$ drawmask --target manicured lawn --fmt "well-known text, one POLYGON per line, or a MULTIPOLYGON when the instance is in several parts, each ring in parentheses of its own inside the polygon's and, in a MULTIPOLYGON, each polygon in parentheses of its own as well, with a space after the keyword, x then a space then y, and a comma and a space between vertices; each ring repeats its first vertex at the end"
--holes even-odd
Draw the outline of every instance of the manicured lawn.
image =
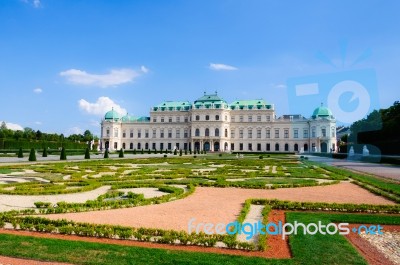
MULTIPOLYGON (((35 259, 68 262, 76 264, 199 264, 324 264, 368 264, 363 258, 342 235, 304 235, 300 232, 296 235, 292 235, 289 240, 293 256, 293 259, 269 259, 201 253, 121 246, 97 243, 80 242, 54 239, 44 239, 31 237, 0 234, 0 255, 20 257, 35 259)), ((301 222, 305 224, 320 221, 324 224, 332 222, 368 223, 375 224, 400 224, 399 216, 366 214, 311 213, 307 212, 287 212, 287 222, 301 222)))

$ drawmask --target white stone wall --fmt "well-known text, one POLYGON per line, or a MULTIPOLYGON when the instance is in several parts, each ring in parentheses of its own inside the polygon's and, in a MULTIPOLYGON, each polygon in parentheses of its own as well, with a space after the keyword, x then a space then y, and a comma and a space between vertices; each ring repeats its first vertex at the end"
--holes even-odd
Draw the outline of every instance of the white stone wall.
POLYGON ((198 147, 201 151, 205 148, 211 151, 245 151, 298 152, 307 150, 320 152, 325 151, 329 152, 336 151, 336 121, 325 119, 276 119, 274 109, 233 110, 227 109, 192 109, 188 111, 150 111, 150 122, 140 122, 102 121, 101 147, 105 148, 107 142, 109 150, 130 149, 143 150, 152 149, 182 149, 187 148, 193 150, 198 147), (304 135, 304 130, 308 130, 308 135, 304 135), (275 150, 278 143, 280 150, 275 150), (196 129, 200 131, 196 136, 196 129), (278 129, 279 135, 275 134, 278 129), (208 128, 208 135, 205 134, 208 128), (216 129, 219 130, 216 136, 216 129), (269 151, 266 145, 269 144, 269 151))

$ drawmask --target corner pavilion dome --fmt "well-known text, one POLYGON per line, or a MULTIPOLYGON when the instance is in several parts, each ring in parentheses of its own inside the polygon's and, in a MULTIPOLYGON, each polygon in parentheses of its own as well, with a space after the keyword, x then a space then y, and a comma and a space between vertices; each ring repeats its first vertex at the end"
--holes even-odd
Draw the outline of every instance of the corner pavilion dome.
POLYGON ((116 121, 120 119, 121 118, 119 114, 115 111, 114 110, 113 108, 112 110, 107 112, 105 115, 104 119, 106 120, 110 120, 108 121, 112 120, 116 121))
POLYGON ((317 108, 313 111, 312 118, 333 118, 333 115, 330 109, 321 105, 321 106, 317 108))

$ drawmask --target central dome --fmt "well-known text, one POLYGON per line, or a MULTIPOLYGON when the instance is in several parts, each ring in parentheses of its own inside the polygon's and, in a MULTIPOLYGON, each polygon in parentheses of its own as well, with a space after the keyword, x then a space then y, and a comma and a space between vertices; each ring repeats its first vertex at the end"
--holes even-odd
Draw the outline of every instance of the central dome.
POLYGON ((330 109, 326 107, 322 106, 316 108, 313 112, 312 118, 318 118, 316 117, 327 118, 333 118, 333 115, 330 109))
POLYGON ((112 120, 116 121, 120 119, 121 118, 120 114, 112 109, 113 110, 109 111, 105 114, 105 120, 112 120))

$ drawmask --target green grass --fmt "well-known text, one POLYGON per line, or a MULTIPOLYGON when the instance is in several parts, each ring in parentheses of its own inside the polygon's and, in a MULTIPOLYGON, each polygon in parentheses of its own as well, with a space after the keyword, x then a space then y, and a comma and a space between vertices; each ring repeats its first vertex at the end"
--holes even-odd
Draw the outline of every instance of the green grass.
POLYGON ((238 256, 178 251, 145 248, 95 243, 39 238, 0 234, 0 255, 10 256, 49 261, 67 262, 75 264, 115 264, 119 265, 128 264, 169 264, 173 265, 180 264, 280 264, 291 264, 291 260, 270 260, 259 258, 253 258, 238 256))
MULTIPOLYGON (((213 254, 145 248, 113 245, 108 244, 83 242, 22 236, 0 234, 0 255, 28 258, 33 259, 73 263, 78 264, 201 264, 317 264, 368 264, 346 239, 340 235, 304 235, 300 232, 296 235, 291 235, 289 241, 293 257, 292 259, 267 259, 238 256, 213 254)), ((286 216, 287 222, 293 223, 295 221, 307 224, 308 223, 321 221, 324 225, 333 222, 367 223, 380 224, 399 224, 399 216, 359 214, 306 213, 300 212, 288 212, 286 216)))

